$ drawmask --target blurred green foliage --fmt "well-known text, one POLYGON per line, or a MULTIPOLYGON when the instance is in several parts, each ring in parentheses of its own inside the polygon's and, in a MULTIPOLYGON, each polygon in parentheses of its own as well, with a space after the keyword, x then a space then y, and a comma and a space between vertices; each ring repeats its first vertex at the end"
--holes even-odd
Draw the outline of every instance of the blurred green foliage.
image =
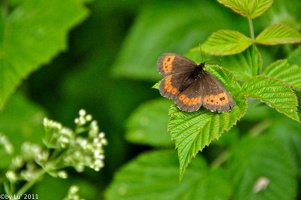
MULTIPOLYGON (((168 141, 167 122, 168 107, 173 103, 167 100, 153 100, 160 97, 157 90, 151 88, 161 78, 157 71, 156 62, 158 57, 165 52, 184 54, 205 41, 212 32, 224 29, 237 30, 249 36, 247 21, 216 1, 206 0, 174 1, 170 0, 162 1, 158 0, 142 1, 131 0, 83 1, 62 0, 56 2, 85 2, 90 15, 84 15, 62 32, 68 44, 58 47, 50 56, 48 46, 59 42, 51 37, 47 39, 47 44, 41 43, 39 49, 35 51, 35 66, 20 76, 15 93, 8 98, 0 114, 0 132, 8 134, 18 153, 20 143, 27 140, 39 143, 44 133, 42 129, 42 119, 45 115, 70 127, 74 126, 73 118, 81 107, 97 119, 100 129, 105 132, 109 144, 105 149, 105 168, 98 173, 88 170, 81 175, 70 169, 70 179, 60 180, 48 176, 34 187, 30 192, 39 194, 40 199, 60 199, 64 197, 71 184, 79 184, 81 196, 87 199, 117 199, 129 193, 128 199, 159 199, 165 197, 185 199, 199 199, 195 191, 201 192, 216 186, 215 190, 202 195, 206 199, 216 193, 216 198, 223 199, 245 197, 257 177, 250 175, 248 170, 252 171, 254 165, 261 169, 255 174, 271 174, 271 183, 275 180, 276 184, 271 186, 274 193, 266 192, 262 197, 248 196, 248 199, 283 199, 279 192, 283 191, 288 199, 298 198, 301 194, 297 192, 297 180, 300 184, 301 166, 301 125, 250 98, 248 105, 248 110, 243 120, 238 122, 237 127, 226 133, 217 141, 204 149, 187 170, 182 183, 178 184, 178 161, 172 142, 168 141), (218 162, 231 156, 220 153, 229 148, 234 153, 224 169, 211 167, 218 162), (259 162, 245 159, 254 154, 256 158, 265 155, 259 162), (257 141, 254 137, 261 134, 267 135, 257 141), (227 180, 234 178, 234 184, 229 187, 227 180), (271 163, 263 158, 269 158, 275 162, 271 163), (157 151, 147 152, 155 147, 157 151), (164 186, 160 187, 154 183, 159 183, 164 186), (280 163, 275 168, 274 163, 280 163), (72 27, 70 33, 66 32, 72 27), (58 52, 65 49, 63 53, 58 52)), ((277 0, 264 15, 254 21, 256 35, 267 25, 281 22, 301 31, 300 0, 286 1, 277 0)), ((276 59, 287 58, 294 64, 301 65, 301 47, 296 45, 258 47, 262 54, 264 68, 276 59)), ((0 62, 0 77, 3 78, 3 46, 6 33, 4 11, 2 8, 0 27, 0 62)), ((0 7, 7 6, 13 11, 18 10, 25 1, 8 0, 0 7)), ((62 5, 61 10, 54 11, 64 16, 70 16, 69 8, 62 5)), ((27 60, 27 54, 21 54, 14 61, 21 67, 22 59, 27 60)), ((11 44, 10 49, 19 50, 19 41, 23 41, 21 35, 19 40, 11 44)), ((0 165, 3 169, 9 162, 9 158, 0 165)), ((42 18, 40 24, 47 24, 47 20, 42 18)), ((31 48, 23 50, 31 54, 31 48)), ((47 31, 50 35, 57 33, 47 31)), ((22 29, 27 30, 24 23, 22 29)))

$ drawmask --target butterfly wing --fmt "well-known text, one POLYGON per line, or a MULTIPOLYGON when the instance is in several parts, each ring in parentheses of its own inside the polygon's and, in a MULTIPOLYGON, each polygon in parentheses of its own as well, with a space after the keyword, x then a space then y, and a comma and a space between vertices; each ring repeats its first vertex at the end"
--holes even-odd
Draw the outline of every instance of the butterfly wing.
POLYGON ((167 76, 173 74, 181 73, 185 73, 194 69, 194 68, 197 64, 194 62, 183 56, 177 54, 171 53, 165 53, 164 55, 159 58, 157 63, 158 69, 158 70, 162 75, 167 76))
POLYGON ((200 84, 201 79, 195 79, 190 85, 190 86, 180 93, 178 94, 178 98, 175 99, 175 102, 178 108, 183 111, 189 112, 193 112, 199 110, 203 103, 203 92, 202 88, 203 86, 204 85, 200 84))
POLYGON ((228 92, 224 87, 214 76, 209 73, 205 71, 204 70, 204 74, 201 79, 200 83, 202 87, 202 91, 203 105, 206 109, 210 110, 213 112, 227 112, 231 110, 235 105, 235 103, 232 98, 228 92))
POLYGON ((214 76, 207 72, 203 70, 202 76, 195 79, 191 85, 187 89, 182 92, 178 94, 178 98, 175 101, 179 109, 183 110, 181 111, 192 112, 197 111, 202 106, 209 110, 213 112, 226 112, 231 110, 235 105, 235 103, 232 98, 227 91, 223 86, 214 76))
POLYGON ((219 81, 212 75, 206 71, 200 70, 201 76, 195 78, 195 73, 192 77, 192 74, 197 70, 194 70, 198 67, 196 63, 192 61, 187 58, 177 54, 167 53, 158 59, 157 66, 158 64, 158 70, 164 77, 160 84, 159 89, 161 95, 165 97, 170 99, 174 99, 179 109, 183 111, 189 112, 193 112, 198 110, 202 106, 214 112, 222 112, 229 111, 236 105, 232 98, 227 91, 219 81))
POLYGON ((185 79, 189 76, 189 73, 178 73, 176 74, 172 74, 165 77, 161 82, 159 88, 160 94, 165 97, 171 99, 177 99, 179 94, 181 93, 181 88, 185 79))
POLYGON ((163 56, 158 59, 158 70, 161 74, 165 76, 165 78, 161 81, 159 89, 161 95, 167 98, 172 99, 176 99, 180 92, 183 83, 187 78, 192 70, 194 69, 197 64, 187 58, 177 54, 169 53, 165 53, 167 54, 163 54, 163 56))

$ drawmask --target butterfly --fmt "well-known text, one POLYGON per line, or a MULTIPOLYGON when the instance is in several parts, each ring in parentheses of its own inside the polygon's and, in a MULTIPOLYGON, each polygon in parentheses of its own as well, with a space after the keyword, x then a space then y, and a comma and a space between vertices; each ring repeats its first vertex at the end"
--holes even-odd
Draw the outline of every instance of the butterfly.
POLYGON ((219 81, 211 74, 204 70, 205 63, 197 64, 191 60, 183 56, 172 53, 166 53, 158 59, 157 65, 159 73, 163 75, 164 77, 160 84, 159 89, 161 95, 169 99, 173 99, 180 110, 188 112, 193 112, 199 110, 202 106, 207 109, 213 112, 228 112, 236 105, 229 93, 219 81))

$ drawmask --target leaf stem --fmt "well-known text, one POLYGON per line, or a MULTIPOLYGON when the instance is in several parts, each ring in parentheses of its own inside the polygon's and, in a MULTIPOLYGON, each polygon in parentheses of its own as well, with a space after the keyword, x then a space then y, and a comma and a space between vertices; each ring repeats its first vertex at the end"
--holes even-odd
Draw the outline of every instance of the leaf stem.
POLYGON ((28 182, 21 188, 20 188, 16 194, 16 196, 18 196, 22 195, 26 192, 41 178, 46 172, 43 168, 42 170, 41 170, 35 174, 35 175, 32 180, 28 182))
POLYGON ((254 29, 252 20, 249 16, 248 18, 250 33, 250 35, 253 43, 255 43, 255 40, 254 29))
POLYGON ((230 155, 229 151, 225 151, 217 157, 211 164, 212 168, 217 168, 228 159, 230 155))

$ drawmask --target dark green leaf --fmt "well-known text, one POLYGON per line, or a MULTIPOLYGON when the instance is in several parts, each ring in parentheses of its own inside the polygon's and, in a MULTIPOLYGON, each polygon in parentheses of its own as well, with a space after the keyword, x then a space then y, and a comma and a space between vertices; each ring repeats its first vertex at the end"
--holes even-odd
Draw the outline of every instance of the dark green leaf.
POLYGON ((199 157, 194 160, 188 169, 183 181, 179 184, 178 177, 178 163, 176 153, 173 151, 152 151, 154 152, 144 153, 117 172, 112 183, 107 190, 105 195, 107 200, 116 199, 128 199, 140 199, 151 200, 156 199, 160 200, 171 199, 193 200, 206 199, 229 199, 231 194, 231 189, 222 170, 214 170, 208 169, 204 160, 199 157))
POLYGON ((223 68, 210 66, 210 67, 205 68, 211 73, 220 80, 222 84, 226 87, 232 96, 236 104, 236 106, 229 112, 219 114, 217 113, 213 113, 203 108, 196 112, 190 113, 181 111, 174 106, 171 107, 170 112, 171 119, 168 127, 171 133, 172 139, 175 140, 177 150, 180 163, 180 178, 182 177, 188 165, 193 157, 206 146, 210 144, 214 139, 218 139, 223 132, 230 130, 243 115, 246 110, 246 99, 240 92, 240 87, 229 71, 223 68))
POLYGON ((234 190, 233 197, 234 200, 239 200, 243 199, 246 200, 253 199, 264 200, 268 199, 279 200, 292 200, 296 198, 297 181, 296 180, 296 171, 292 162, 284 148, 271 137, 262 137, 260 138, 245 138, 239 143, 235 147, 229 161, 229 174, 233 183, 234 190))
MULTIPOLYGON (((7 105, 0 114, 0 133, 1 133, 7 136, 9 140, 12 144, 14 149, 14 155, 19 154, 21 144, 25 141, 27 141, 35 143, 42 144, 42 139, 44 135, 43 121, 43 117, 45 117, 45 112, 41 108, 34 104, 30 102, 19 94, 15 94, 17 95, 13 95, 11 99, 7 105)), ((4 162, 4 158, 0 164, 9 164, 4 162)))
POLYGON ((297 98, 293 90, 288 86, 282 82, 276 79, 270 77, 260 76, 256 76, 246 81, 242 88, 246 95, 260 100, 264 102, 269 106, 275 109, 279 112, 289 117, 294 120, 299 121, 299 118, 297 112, 297 107, 298 105, 297 98))
POLYGON ((144 144, 154 146, 172 146, 173 144, 167 131, 167 126, 169 118, 167 114, 168 114, 168 109, 172 102, 165 99, 159 99, 161 100, 156 100, 148 102, 142 105, 130 116, 129 120, 126 125, 127 125, 126 139, 131 142, 139 144, 144 144))
POLYGON ((293 160, 297 170, 299 177, 301 177, 301 148, 299 148, 301 141, 300 127, 300 123, 282 117, 282 118, 275 119, 272 124, 269 128, 269 134, 273 137, 277 139, 282 145, 290 154, 291 159, 293 160))
POLYGON ((113 71, 114 75, 124 77, 147 80, 154 80, 156 81, 161 77, 158 72, 156 66, 158 57, 164 53, 171 52, 180 54, 184 54, 191 48, 198 45, 202 41, 213 31, 220 27, 225 27, 230 19, 229 16, 222 12, 215 1, 205 1, 193 0, 188 2, 180 1, 157 1, 156 3, 149 5, 141 10, 140 14, 137 18, 126 39, 122 49, 120 55, 114 65, 113 71), (214 12, 214 17, 212 17, 212 12, 214 12))
POLYGON ((300 45, 289 55, 288 60, 289 63, 297 64, 297 65, 301 66, 301 45, 300 45))
POLYGON ((237 54, 243 51, 249 47, 252 43, 252 40, 241 33, 237 31, 229 30, 221 30, 212 34, 205 42, 202 46, 202 49, 205 53, 213 55, 228 55, 237 54))
POLYGON ((76 0, 57 0, 45 1, 27 0, 21 3, 13 11, 3 18, 0 24, 1 31, 3 35, 0 40, 0 108, 3 106, 7 99, 13 92, 17 85, 31 72, 43 64, 49 62, 51 58, 59 52, 66 49, 66 38, 68 30, 84 19, 87 14, 87 10, 76 0))
POLYGON ((296 89, 296 90, 300 90, 301 88, 301 67, 294 64, 292 65, 289 64, 287 60, 278 60, 267 67, 264 72, 267 76, 270 76, 278 79, 290 85, 296 89))

